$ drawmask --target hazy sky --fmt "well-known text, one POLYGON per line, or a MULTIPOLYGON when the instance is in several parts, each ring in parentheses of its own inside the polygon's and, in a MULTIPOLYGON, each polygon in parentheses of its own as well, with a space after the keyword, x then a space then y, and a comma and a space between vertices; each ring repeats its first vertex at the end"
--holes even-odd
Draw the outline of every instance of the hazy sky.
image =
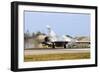
POLYGON ((24 28, 25 26, 24 31, 25 33, 28 29, 30 33, 40 31, 44 33, 47 33, 47 30, 46 25, 50 25, 53 31, 58 35, 63 35, 78 36, 76 35, 88 36, 90 33, 90 15, 88 14, 70 13, 62 13, 46 12, 33 12, 25 11, 24 14, 24 28))

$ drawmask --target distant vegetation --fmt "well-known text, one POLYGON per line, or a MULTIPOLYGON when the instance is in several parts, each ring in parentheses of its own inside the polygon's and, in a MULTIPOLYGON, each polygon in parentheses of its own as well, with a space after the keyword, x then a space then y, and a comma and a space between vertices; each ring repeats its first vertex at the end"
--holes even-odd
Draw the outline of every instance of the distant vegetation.
POLYGON ((24 32, 24 38, 34 38, 40 35, 46 35, 46 34, 39 31, 35 32, 37 33, 32 32, 34 33, 30 33, 28 30, 25 34, 24 32))

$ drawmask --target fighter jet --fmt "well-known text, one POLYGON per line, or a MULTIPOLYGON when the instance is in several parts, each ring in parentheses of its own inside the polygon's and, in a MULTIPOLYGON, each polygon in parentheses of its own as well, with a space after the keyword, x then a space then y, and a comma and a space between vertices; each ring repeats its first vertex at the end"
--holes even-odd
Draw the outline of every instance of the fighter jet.
POLYGON ((53 31, 49 25, 45 26, 47 27, 48 33, 46 37, 44 38, 44 42, 41 43, 49 46, 47 47, 52 47, 53 48, 58 47, 62 47, 67 48, 68 46, 75 45, 75 42, 78 40, 71 38, 73 37, 69 37, 65 35, 59 36, 53 31))

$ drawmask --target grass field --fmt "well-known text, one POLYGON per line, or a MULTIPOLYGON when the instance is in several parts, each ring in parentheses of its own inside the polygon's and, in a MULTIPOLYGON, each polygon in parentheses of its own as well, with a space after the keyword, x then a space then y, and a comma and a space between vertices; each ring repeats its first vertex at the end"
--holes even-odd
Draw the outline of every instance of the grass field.
POLYGON ((44 61, 57 60, 69 60, 82 59, 89 59, 90 57, 90 53, 88 52, 86 53, 63 53, 51 54, 47 54, 33 55, 26 55, 24 56, 24 60, 25 62, 38 61, 44 61))

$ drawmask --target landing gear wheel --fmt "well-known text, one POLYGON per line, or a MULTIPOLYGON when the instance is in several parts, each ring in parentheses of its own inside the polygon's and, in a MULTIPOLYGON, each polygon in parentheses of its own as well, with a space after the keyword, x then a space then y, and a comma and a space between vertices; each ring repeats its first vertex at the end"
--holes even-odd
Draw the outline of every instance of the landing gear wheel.
POLYGON ((55 46, 53 42, 52 48, 55 48, 55 46))
POLYGON ((64 48, 66 48, 66 44, 64 44, 64 48))

